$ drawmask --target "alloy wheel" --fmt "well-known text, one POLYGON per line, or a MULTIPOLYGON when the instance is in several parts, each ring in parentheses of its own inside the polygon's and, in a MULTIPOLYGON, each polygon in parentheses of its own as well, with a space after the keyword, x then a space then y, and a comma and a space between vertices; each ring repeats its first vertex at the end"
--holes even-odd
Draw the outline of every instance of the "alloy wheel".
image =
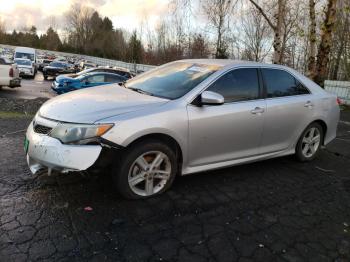
POLYGON ((315 127, 311 127, 305 134, 302 140, 302 155, 303 153, 304 157, 309 158, 313 156, 317 151, 320 145, 321 135, 319 129, 315 127))
POLYGON ((158 151, 151 151, 145 153, 141 155, 134 161, 129 170, 128 177, 128 181, 130 189, 136 194, 142 196, 149 196, 153 195, 157 193, 165 187, 170 178, 171 174, 171 164, 170 160, 168 156, 162 152, 158 151))

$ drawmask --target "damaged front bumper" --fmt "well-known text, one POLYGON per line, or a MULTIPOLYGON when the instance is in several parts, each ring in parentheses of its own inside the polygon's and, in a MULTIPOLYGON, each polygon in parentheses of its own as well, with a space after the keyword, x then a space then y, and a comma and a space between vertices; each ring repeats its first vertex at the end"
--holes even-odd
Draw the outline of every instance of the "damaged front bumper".
MULTIPOLYGON (((34 131, 33 121, 28 128, 26 135, 27 151, 27 163, 32 173, 34 174, 43 169, 48 169, 50 173, 53 169, 61 172, 76 171, 80 171, 85 170, 92 166, 96 161, 101 153, 102 147, 101 145, 69 145, 63 144, 57 139, 53 138, 46 134, 41 134, 34 131)), ((54 127, 58 123, 44 119, 41 119, 46 122, 44 125, 54 127)), ((36 118, 36 122, 41 120, 36 118)))

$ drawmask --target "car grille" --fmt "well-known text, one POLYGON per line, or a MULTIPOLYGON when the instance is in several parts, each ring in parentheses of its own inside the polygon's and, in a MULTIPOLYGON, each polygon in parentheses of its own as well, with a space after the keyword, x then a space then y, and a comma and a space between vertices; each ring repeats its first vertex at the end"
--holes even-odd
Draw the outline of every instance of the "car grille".
POLYGON ((37 124, 34 125, 34 130, 36 133, 43 134, 48 134, 52 129, 52 128, 37 124))

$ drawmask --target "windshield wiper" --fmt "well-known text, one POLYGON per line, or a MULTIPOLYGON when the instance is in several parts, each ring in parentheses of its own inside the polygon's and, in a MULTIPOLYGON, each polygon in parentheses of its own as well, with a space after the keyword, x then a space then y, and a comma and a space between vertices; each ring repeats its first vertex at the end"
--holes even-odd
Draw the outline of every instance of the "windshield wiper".
POLYGON ((151 93, 138 88, 132 87, 126 87, 129 89, 139 93, 147 95, 153 96, 155 95, 151 93))

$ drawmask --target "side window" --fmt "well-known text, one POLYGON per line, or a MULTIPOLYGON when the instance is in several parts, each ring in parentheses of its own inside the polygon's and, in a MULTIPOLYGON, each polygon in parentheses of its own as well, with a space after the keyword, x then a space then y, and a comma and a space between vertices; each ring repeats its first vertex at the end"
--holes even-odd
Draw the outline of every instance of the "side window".
POLYGON ((106 75, 106 82, 119 82, 123 81, 121 77, 112 75, 106 75))
POLYGON ((226 74, 220 78, 210 86, 207 90, 219 93, 224 97, 226 103, 233 102, 251 100, 259 98, 259 87, 258 74, 257 69, 251 68, 245 68, 243 69, 237 69, 230 72, 226 74))
POLYGON ((310 94, 310 91, 301 83, 297 80, 294 81, 296 81, 297 91, 299 95, 306 94, 310 94))
POLYGON ((105 82, 104 79, 104 75, 93 75, 95 76, 88 77, 85 81, 85 82, 87 81, 91 83, 96 83, 105 82))
POLYGON ((266 85, 267 91, 267 97, 269 98, 278 97, 291 96, 303 94, 308 94, 309 92, 300 82, 295 79, 292 75, 285 71, 276 69, 262 69, 263 77, 266 85))

